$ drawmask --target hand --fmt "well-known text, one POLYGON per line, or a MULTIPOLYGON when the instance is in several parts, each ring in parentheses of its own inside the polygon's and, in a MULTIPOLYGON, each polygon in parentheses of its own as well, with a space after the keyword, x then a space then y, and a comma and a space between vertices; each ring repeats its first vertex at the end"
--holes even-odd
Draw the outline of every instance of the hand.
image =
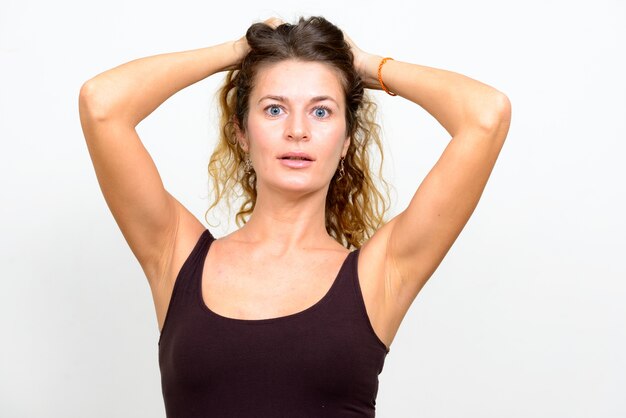
MULTIPOLYGON (((234 42, 234 47, 236 54, 238 58, 237 62, 239 62, 249 53, 250 49, 245 35, 240 38, 234 42)), ((267 19, 263 22, 269 26, 274 29, 278 26, 284 23, 280 18, 272 17, 267 19)))
POLYGON ((378 81, 377 68, 374 68, 381 59, 379 56, 367 53, 358 47, 344 31, 344 37, 351 49, 354 56, 354 66, 364 83, 366 88, 381 90, 381 88, 378 81))

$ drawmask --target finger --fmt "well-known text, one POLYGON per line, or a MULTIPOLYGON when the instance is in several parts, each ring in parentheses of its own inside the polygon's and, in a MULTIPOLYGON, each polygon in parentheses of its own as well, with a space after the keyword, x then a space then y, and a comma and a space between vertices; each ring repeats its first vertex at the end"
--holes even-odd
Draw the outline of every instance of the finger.
POLYGON ((351 39, 346 33, 342 31, 344 38, 347 42, 347 43, 351 45, 351 46, 355 44, 354 43, 351 39))
POLYGON ((360 51, 360 49, 348 35, 344 32, 343 31, 343 35, 346 42, 347 42, 351 49, 355 50, 356 51, 360 51))
POLYGON ((277 17, 272 17, 268 19, 263 22, 274 29, 278 26, 284 23, 283 20, 277 17))

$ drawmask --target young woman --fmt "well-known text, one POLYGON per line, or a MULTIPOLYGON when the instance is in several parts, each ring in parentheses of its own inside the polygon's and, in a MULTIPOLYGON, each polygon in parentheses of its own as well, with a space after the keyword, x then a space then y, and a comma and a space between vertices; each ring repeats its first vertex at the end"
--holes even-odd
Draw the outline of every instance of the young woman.
MULTIPOLYGON (((366 53, 326 19, 315 16, 292 25, 274 19, 252 25, 242 39, 206 48, 139 59, 104 72, 85 83, 80 94, 81 123, 100 186, 115 219, 149 280, 161 332, 159 357, 167 417, 374 416, 379 374, 399 325, 415 297, 443 259, 476 206, 507 135, 511 111, 507 97, 491 87, 458 74, 366 53), (217 201, 243 191, 244 203, 236 216, 242 228, 217 240, 203 224, 164 189, 158 171, 135 131, 137 124, 174 93, 211 75, 230 69, 221 93, 222 135, 209 165, 217 201), (418 189, 407 208, 388 222, 383 221, 385 206, 369 168, 368 147, 380 144, 365 89, 381 89, 418 104, 436 118, 453 138, 418 189)), ((418 140, 408 131, 401 141, 418 140)))

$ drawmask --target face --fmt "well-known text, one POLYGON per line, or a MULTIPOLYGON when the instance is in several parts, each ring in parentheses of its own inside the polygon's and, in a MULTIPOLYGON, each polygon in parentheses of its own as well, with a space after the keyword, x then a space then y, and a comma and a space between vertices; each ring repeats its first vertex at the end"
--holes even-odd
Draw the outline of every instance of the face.
POLYGON ((260 193, 265 187, 287 191, 309 192, 326 189, 336 171, 341 157, 346 155, 350 141, 346 134, 344 93, 338 73, 329 65, 318 62, 306 62, 290 60, 268 65, 260 69, 256 76, 255 85, 250 95, 248 120, 244 131, 239 131, 238 138, 243 150, 249 153, 257 178, 257 189, 260 193))

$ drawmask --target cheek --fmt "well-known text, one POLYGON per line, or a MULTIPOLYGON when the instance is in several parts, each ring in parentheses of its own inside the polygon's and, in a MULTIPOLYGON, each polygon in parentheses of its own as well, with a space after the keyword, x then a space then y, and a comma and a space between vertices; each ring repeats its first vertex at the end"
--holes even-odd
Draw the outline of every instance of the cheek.
POLYGON ((267 141, 268 130, 266 129, 253 118, 250 118, 246 127, 246 138, 249 145, 250 151, 255 152, 255 150, 263 146, 263 143, 267 141))
POLYGON ((248 151, 253 161, 257 166, 264 165, 266 160, 271 159, 276 154, 279 141, 280 138, 272 137, 272 130, 256 129, 252 127, 248 131, 247 139, 248 147, 248 151))
POLYGON ((346 144, 346 131, 345 127, 339 126, 327 130, 324 137, 328 138, 330 143, 328 147, 333 154, 337 154, 341 155, 346 144))

